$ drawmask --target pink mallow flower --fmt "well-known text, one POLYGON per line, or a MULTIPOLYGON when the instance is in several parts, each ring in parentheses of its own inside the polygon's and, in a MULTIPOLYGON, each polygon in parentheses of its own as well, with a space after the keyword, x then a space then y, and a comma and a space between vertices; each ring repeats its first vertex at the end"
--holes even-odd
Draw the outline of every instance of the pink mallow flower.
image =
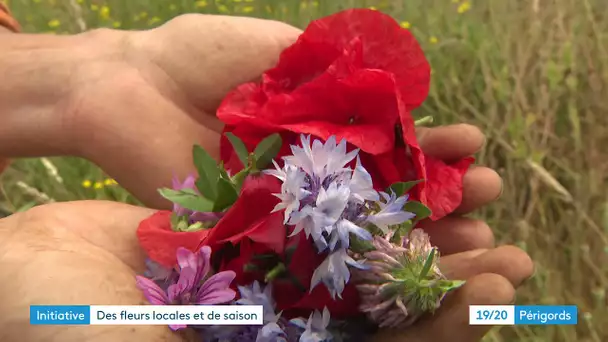
MULTIPOLYGON (((206 277, 211 269, 210 263, 211 251, 211 247, 205 246, 198 251, 194 253, 184 248, 178 248, 177 253, 178 271, 179 275, 175 279, 168 287, 166 291, 164 290, 152 280, 142 276, 136 276, 136 281, 137 287, 141 290, 148 301, 153 305, 213 305, 231 302, 236 297, 236 292, 228 287, 237 275, 232 271, 223 271, 206 277)), ((173 325, 169 328, 176 330, 187 327, 185 325, 173 325)))

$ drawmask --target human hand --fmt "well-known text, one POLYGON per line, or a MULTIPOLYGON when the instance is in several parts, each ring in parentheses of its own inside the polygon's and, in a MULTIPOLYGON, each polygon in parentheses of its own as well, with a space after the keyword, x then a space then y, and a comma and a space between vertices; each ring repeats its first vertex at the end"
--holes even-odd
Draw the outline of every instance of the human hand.
MULTIPOLYGON (((441 254, 440 267, 447 278, 467 280, 465 285, 447 297, 441 307, 434 315, 430 315, 404 331, 388 330, 382 331, 376 336, 375 341, 384 342, 397 342, 401 341, 416 342, 438 341, 467 342, 479 341, 492 326, 469 326, 468 305, 511 305, 515 298, 515 289, 532 275, 534 266, 529 256, 519 248, 512 246, 495 247, 493 233, 485 222, 461 216, 498 199, 502 191, 502 182, 500 176, 489 168, 477 166, 470 169, 464 178, 462 203, 454 214, 437 221, 426 221, 422 226, 430 236, 432 244, 438 247, 441 254)), ((419 129, 419 138, 420 144, 425 153, 445 161, 456 160, 474 154, 482 148, 485 140, 483 133, 475 127, 463 124, 443 127, 419 129)))
POLYGON ((37 304, 56 305, 142 305, 146 301, 135 284, 135 275, 143 273, 144 255, 139 247, 135 232, 139 222, 151 214, 152 210, 111 202, 82 201, 41 206, 0 220, 0 322, 0 341, 40 342, 101 342, 156 341, 171 342, 190 341, 187 335, 173 333, 165 326, 33 326, 29 325, 29 306, 37 304))
POLYGON ((158 195, 156 188, 170 185, 173 174, 183 177, 192 171, 191 146, 197 143, 218 156, 221 125, 215 117, 215 111, 225 94, 240 84, 254 80, 275 64, 281 51, 296 39, 300 31, 284 23, 258 19, 227 16, 189 14, 177 17, 161 27, 145 31, 95 30, 74 36, 3 35, 0 49, 5 55, 0 57, 0 64, 23 63, 22 69, 12 68, 8 84, 0 85, 0 111, 3 115, 0 130, 0 156, 11 157, 50 155, 75 155, 91 159, 148 206, 166 209, 170 204, 158 195), (33 60, 19 54, 32 46, 42 55, 33 60), (9 90, 18 93, 6 99, 9 90))
MULTIPOLYGON (((134 330, 123 327, 81 327, 77 328, 28 326, 28 306, 36 303, 59 304, 104 304, 133 305, 143 303, 143 299, 133 280, 133 275, 143 273, 144 256, 137 242, 135 230, 140 221, 151 214, 151 210, 116 203, 91 201, 47 205, 0 220, 0 241, 4 242, 0 256, 0 267, 3 271, 1 285, 0 331, 4 340, 20 339, 26 341, 36 341, 52 336, 62 341, 95 341, 109 338, 119 341, 134 338, 144 340, 182 340, 187 337, 174 335, 165 327, 138 327, 134 330)), ((457 216, 449 216, 439 221, 428 223, 424 227, 444 256, 440 265, 447 277, 468 280, 467 284, 450 296, 436 314, 426 318, 404 332, 385 330, 376 336, 377 341, 477 341, 486 333, 489 326, 468 326, 468 304, 508 304, 513 301, 515 288, 532 273, 532 263, 524 252, 514 247, 494 247, 492 232, 485 223, 457 216)), ((483 136, 476 128, 466 125, 457 125, 421 131, 421 143, 426 152, 445 160, 456 159, 473 153, 483 144, 483 136)), ((458 212, 465 213, 489 202, 500 194, 500 178, 490 169, 479 167, 471 170, 466 176, 463 202, 458 212)))

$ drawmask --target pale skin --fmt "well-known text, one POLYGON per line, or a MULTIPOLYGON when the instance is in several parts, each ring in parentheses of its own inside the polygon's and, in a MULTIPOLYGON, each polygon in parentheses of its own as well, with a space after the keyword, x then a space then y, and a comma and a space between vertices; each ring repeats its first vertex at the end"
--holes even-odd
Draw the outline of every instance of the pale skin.
MULTIPOLYGON (((169 184, 173 173, 183 176, 192 171, 190 152, 192 144, 199 143, 217 156, 221 125, 212 115, 226 92, 243 82, 253 80, 276 62, 279 52, 297 38, 299 30, 278 22, 233 17, 184 15, 154 30, 136 32, 97 30, 73 36, 57 36, 0 34, 0 116, 0 157, 75 155, 94 161, 151 208, 167 208, 169 204, 157 196, 155 189, 169 184)), ((141 304, 145 302, 134 281, 134 275, 142 272, 144 256, 136 241, 135 230, 139 222, 154 210, 109 202, 84 201, 43 206, 0 220, 0 341, 94 342, 101 341, 190 341, 193 337, 173 333, 165 326, 98 326, 70 327, 29 325, 29 304, 141 304)), ((425 225, 432 241, 443 253, 441 268, 452 278, 467 279, 467 284, 452 295, 438 312, 407 331, 383 331, 374 339, 378 341, 478 341, 490 328, 468 326, 468 304, 509 304, 513 302, 516 288, 533 273, 533 263, 523 251, 513 246, 495 246, 492 232, 486 223, 462 216, 499 198, 502 182, 497 173, 485 167, 474 167, 465 176, 463 202, 455 215, 425 225)), ((477 153, 484 145, 484 134, 469 124, 419 130, 420 143, 426 152, 446 161, 477 153)))

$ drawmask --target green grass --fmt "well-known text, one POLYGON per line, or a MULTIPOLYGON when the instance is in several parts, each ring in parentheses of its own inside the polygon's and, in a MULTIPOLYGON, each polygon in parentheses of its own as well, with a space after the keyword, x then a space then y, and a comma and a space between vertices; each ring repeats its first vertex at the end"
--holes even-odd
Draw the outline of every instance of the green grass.
MULTIPOLYGON (((127 1, 11 0, 11 6, 27 31, 68 33, 94 27, 147 28, 158 25, 180 13, 193 12, 218 13, 280 19, 301 27, 310 20, 345 8, 374 6, 408 25, 424 47, 434 71, 430 97, 416 115, 434 115, 441 123, 466 122, 477 124, 488 133, 488 144, 477 161, 497 169, 504 179, 504 193, 501 200, 477 214, 494 226, 499 243, 517 244, 529 252, 536 263, 537 273, 518 293, 518 302, 528 304, 575 304, 582 313, 577 326, 557 327, 508 327, 492 330, 486 341, 608 341, 608 317, 606 295, 608 282, 608 197, 608 91, 608 7, 605 0, 477 0, 462 14, 463 5, 446 0, 361 1, 357 0, 310 1, 285 0, 223 1, 147 0, 127 1)), ((46 201, 105 198, 134 202, 132 198, 117 186, 83 188, 82 181, 103 181, 107 177, 91 163, 71 158, 52 158, 64 183, 58 182, 40 160, 19 160, 0 181, 6 199, 0 208, 9 213, 46 201)))

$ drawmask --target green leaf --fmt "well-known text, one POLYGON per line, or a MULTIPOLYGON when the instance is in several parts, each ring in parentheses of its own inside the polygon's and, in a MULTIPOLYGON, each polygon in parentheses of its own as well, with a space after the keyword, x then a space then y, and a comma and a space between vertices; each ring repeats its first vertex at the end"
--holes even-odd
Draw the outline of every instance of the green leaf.
POLYGON ((202 222, 196 222, 186 227, 183 231, 186 232, 193 232, 201 230, 205 228, 202 222))
POLYGON ((279 134, 275 133, 267 137, 259 143, 256 147, 254 151, 255 161, 255 165, 258 170, 262 170, 268 166, 278 153, 282 145, 282 140, 279 134))
POLYGON ((170 221, 171 223, 171 227, 176 227, 179 223, 181 221, 181 217, 174 213, 172 214, 171 215, 170 221))
POLYGON ((224 166, 224 161, 220 162, 218 169, 219 171, 220 178, 223 178, 227 180, 230 180, 230 177, 227 172, 224 166))
POLYGON ((221 178, 217 181, 217 197, 213 207, 213 212, 220 212, 232 205, 238 197, 238 193, 231 181, 221 178))
POLYGON ((403 210, 413 213, 416 215, 416 221, 419 221, 430 216, 431 216, 432 212, 430 209, 423 204, 419 202, 415 201, 408 201, 404 206, 403 210))
POLYGON ((402 237, 408 235, 411 230, 413 226, 413 221, 409 220, 403 223, 396 226, 395 232, 391 240, 392 243, 399 244, 401 241, 402 237))
POLYGON ((391 190, 397 195, 395 196, 402 196, 408 192, 410 190, 416 185, 424 181, 425 180, 415 180, 417 181, 401 182, 393 183, 386 191, 390 193, 390 189, 391 190))
POLYGON ((202 147, 195 145, 193 148, 193 160, 199 176, 196 182, 196 185, 199 191, 206 197, 212 201, 214 201, 217 195, 217 190, 216 186, 220 173, 219 167, 215 161, 202 147))
POLYGON ((31 201, 27 203, 18 208, 15 212, 24 212, 36 206, 37 204, 37 202, 35 201, 31 201))
POLYGON ((229 132, 224 134, 226 135, 226 136, 230 142, 234 150, 244 167, 248 167, 248 162, 249 152, 246 147, 242 140, 233 134, 229 132))
POLYGON ((463 286, 466 282, 467 281, 457 280, 441 280, 438 282, 438 286, 441 290, 444 293, 457 289, 463 286))
POLYGON ((173 230, 174 231, 179 232, 183 232, 187 231, 188 227, 188 223, 187 222, 182 220, 183 221, 179 221, 176 225, 172 226, 173 230))
POLYGON ((238 193, 241 189, 244 181, 251 171, 251 169, 249 168, 245 168, 233 176, 231 180, 234 185, 238 193))
POLYGON ((163 188, 158 190, 161 195, 162 196, 170 201, 179 205, 187 209, 204 212, 210 212, 213 208, 213 202, 202 196, 198 194, 192 189, 176 190, 171 189, 167 188, 163 188))
POLYGON ((375 249, 371 242, 361 239, 356 236, 351 234, 350 239, 350 250, 351 250, 356 253, 363 253, 375 250, 375 249))
POLYGON ((431 252, 429 254, 421 271, 419 277, 421 280, 425 278, 430 270, 433 264, 435 257, 436 252, 436 248, 432 248, 431 252))

